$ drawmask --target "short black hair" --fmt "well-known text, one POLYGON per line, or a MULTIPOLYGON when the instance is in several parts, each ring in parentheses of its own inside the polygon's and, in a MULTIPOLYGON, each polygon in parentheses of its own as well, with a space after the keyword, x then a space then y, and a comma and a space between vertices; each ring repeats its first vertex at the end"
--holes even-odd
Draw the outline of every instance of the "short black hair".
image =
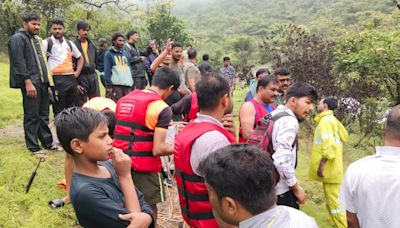
POLYGON ((29 22, 34 20, 36 21, 40 21, 40 17, 37 13, 33 12, 25 12, 22 17, 23 18, 23 22, 29 22))
POLYGON ((189 50, 188 51, 188 59, 193 59, 197 57, 197 51, 195 49, 191 49, 189 50))
POLYGON ((176 47, 181 47, 182 49, 183 45, 181 43, 177 42, 173 42, 171 47, 172 49, 176 47))
POLYGON ((116 121, 115 112, 108 109, 105 110, 101 112, 106 118, 108 124, 109 134, 112 139, 114 135, 115 124, 116 126, 116 121))
POLYGON ((291 73, 289 69, 285 67, 281 67, 277 68, 274 72, 274 76, 282 75, 287 76, 287 75, 291 75, 291 73))
POLYGON ((69 143, 74 139, 78 139, 87 142, 91 133, 99 126, 103 124, 107 125, 107 118, 102 114, 92 109, 86 108, 76 107, 72 107, 62 111, 57 115, 55 119, 55 123, 57 135, 61 145, 66 152, 70 154, 74 153, 69 143))
POLYGON ((386 126, 384 131, 385 137, 385 138, 389 137, 395 139, 399 141, 400 139, 400 105, 397 105, 391 109, 388 115, 387 120, 386 126))
POLYGON ((78 32, 80 30, 84 30, 88 29, 91 30, 91 27, 87 22, 83 21, 79 21, 77 24, 77 28, 78 32))
POLYGON ((173 90, 177 90, 180 85, 180 80, 178 72, 168 67, 162 67, 158 69, 157 69, 153 77, 152 81, 152 85, 157 87, 161 89, 166 89, 172 85, 173 86, 173 90))
POLYGON ((223 77, 217 73, 207 73, 206 77, 202 77, 202 79, 196 83, 196 90, 198 101, 198 105, 201 110, 214 110, 218 105, 219 100, 225 95, 230 93, 230 87, 228 81, 223 77))
POLYGON ((119 37, 125 38, 124 35, 123 35, 119 32, 117 32, 113 34, 112 36, 112 40, 113 44, 115 40, 116 41, 119 37))
POLYGON ((129 40, 129 38, 133 35, 138 33, 138 32, 134 30, 132 30, 128 31, 128 33, 126 35, 127 40, 129 40))
POLYGON ((259 69, 258 69, 256 73, 256 76, 258 79, 259 75, 260 75, 264 73, 268 73, 266 74, 270 75, 270 72, 268 68, 261 68, 259 69))
POLYGON ((278 84, 278 82, 276 78, 277 77, 269 76, 265 76, 263 77, 259 80, 257 84, 256 91, 258 91, 260 87, 265 88, 269 84, 271 83, 278 84))
POLYGON ((220 200, 224 197, 230 197, 236 200, 249 212, 253 215, 266 211, 276 204, 275 181, 274 176, 275 168, 269 154, 262 151, 257 146, 246 144, 233 144, 219 149, 207 156, 204 161, 200 163, 200 171, 204 176, 206 183, 212 187, 220 200))
POLYGON ((315 88, 311 85, 307 83, 303 82, 297 82, 288 88, 286 96, 286 101, 293 97, 298 98, 306 97, 310 97, 313 101, 317 101, 318 97, 318 94, 315 88))
POLYGON ((63 26, 64 28, 64 21, 62 19, 58 18, 53 18, 50 22, 50 26, 54 25, 54 24, 63 26))
POLYGON ((208 54, 204 54, 202 57, 203 61, 208 61, 209 59, 209 55, 208 54))
POLYGON ((326 104, 329 110, 333 110, 337 109, 338 105, 338 101, 337 97, 333 96, 329 96, 324 98, 323 99, 323 103, 326 104))
POLYGON ((227 56, 225 56, 224 58, 223 56, 223 61, 229 60, 231 59, 227 56))

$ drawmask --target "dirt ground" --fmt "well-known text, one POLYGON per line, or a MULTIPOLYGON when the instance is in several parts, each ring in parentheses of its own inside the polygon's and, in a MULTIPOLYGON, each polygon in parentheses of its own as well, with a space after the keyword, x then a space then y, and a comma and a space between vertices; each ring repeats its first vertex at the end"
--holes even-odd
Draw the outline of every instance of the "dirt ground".
POLYGON ((164 202, 157 205, 159 213, 158 216, 158 222, 157 220, 158 226, 156 227, 169 228, 174 228, 179 227, 179 223, 183 221, 180 211, 177 191, 176 186, 167 188, 166 189, 167 200, 164 202))

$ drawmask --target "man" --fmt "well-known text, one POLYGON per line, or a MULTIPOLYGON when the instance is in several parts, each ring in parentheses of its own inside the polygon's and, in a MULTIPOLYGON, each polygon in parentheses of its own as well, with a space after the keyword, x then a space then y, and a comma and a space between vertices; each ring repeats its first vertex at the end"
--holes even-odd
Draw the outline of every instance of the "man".
POLYGON ((274 171, 274 166, 268 154, 263 152, 256 147, 245 144, 238 144, 224 147, 205 158, 201 165, 201 169, 204 174, 210 200, 214 213, 218 215, 224 222, 242 228, 264 227, 273 228, 292 227, 305 228, 314 228, 318 227, 314 220, 301 211, 284 206, 277 206, 276 201, 274 171))
POLYGON ((26 146, 30 152, 39 156, 45 156, 45 152, 42 151, 37 139, 40 140, 44 148, 49 149, 53 148, 53 139, 50 129, 48 125, 49 121, 49 85, 53 87, 53 82, 47 67, 46 55, 42 47, 42 40, 37 35, 39 32, 41 23, 40 18, 36 13, 28 12, 23 15, 23 28, 19 29, 17 33, 10 37, 8 43, 8 47, 10 66, 10 88, 20 88, 22 93, 24 113, 24 129, 26 146))
POLYGON ((76 78, 78 78, 82 69, 84 61, 82 56, 75 44, 64 37, 64 22, 60 19, 56 18, 51 20, 51 25, 50 29, 53 36, 43 40, 43 47, 47 54, 49 68, 52 74, 55 86, 53 92, 54 98, 53 111, 55 116, 64 109, 74 106, 78 98, 76 78), (77 64, 76 71, 74 71, 73 64, 73 58, 77 59, 77 64))
POLYGON ((270 76, 265 76, 258 81, 256 90, 257 92, 255 98, 250 101, 243 104, 240 110, 239 115, 240 128, 239 131, 239 142, 245 142, 252 134, 259 120, 270 113, 276 108, 273 104, 276 98, 277 94, 278 83, 274 77, 270 76))
POLYGON ((345 211, 341 207, 338 201, 339 193, 343 175, 343 161, 342 157, 343 151, 343 144, 341 143, 348 141, 348 133, 340 121, 335 118, 333 111, 338 107, 338 101, 336 97, 330 96, 321 99, 317 107, 319 113, 315 119, 317 126, 314 135, 314 143, 311 156, 311 165, 309 171, 309 175, 311 179, 322 182, 325 195, 328 212, 330 215, 331 222, 337 227, 347 227, 345 211))
POLYGON ((104 57, 107 50, 108 46, 107 42, 105 38, 100 38, 98 42, 99 44, 99 48, 96 57, 96 68, 98 69, 100 76, 101 82, 104 87, 106 87, 105 85, 104 66, 104 57))
POLYGON ((209 61, 209 56, 208 54, 204 54, 202 57, 203 61, 203 63, 199 65, 198 69, 200 70, 201 74, 202 75, 206 75, 204 74, 209 73, 213 71, 213 68, 209 61))
POLYGON ((234 67, 230 65, 230 58, 226 56, 226 57, 223 58, 223 66, 220 70, 220 72, 228 81, 231 88, 234 88, 235 84, 236 74, 234 67))
POLYGON ((232 112, 233 105, 229 83, 221 76, 215 74, 201 79, 197 84, 196 89, 200 111, 197 115, 197 119, 191 122, 176 136, 175 143, 174 161, 176 172, 176 178, 182 215, 185 221, 191 227, 219 227, 213 216, 211 206, 209 202, 202 173, 198 169, 200 163, 210 154, 219 148, 236 142, 234 135, 225 129, 223 123, 224 119, 224 115, 232 112))
POLYGON ((113 145, 122 150, 131 157, 132 163, 132 176, 138 189, 143 192, 145 199, 151 206, 154 213, 154 218, 157 219, 157 208, 156 204, 165 201, 165 191, 162 184, 161 171, 161 161, 160 156, 173 154, 174 150, 173 146, 165 142, 168 127, 171 121, 171 109, 164 101, 172 92, 178 88, 180 82, 177 73, 168 67, 158 69, 153 78, 152 86, 148 89, 144 90, 135 90, 119 100, 117 104, 116 115, 117 123, 115 128, 114 141, 113 145))
POLYGON ((317 101, 317 93, 314 87, 307 83, 294 83, 287 91, 285 105, 279 105, 271 114, 273 119, 275 115, 280 116, 274 123, 272 133, 272 143, 274 152, 272 156, 276 169, 278 172, 280 177, 276 187, 276 193, 278 197, 277 205, 285 205, 299 209, 299 204, 303 204, 306 199, 305 193, 298 181, 295 174, 295 170, 297 163, 297 135, 299 128, 299 122, 303 121, 312 111, 314 107, 313 102, 317 101))
POLYGON ((140 51, 136 46, 139 40, 139 36, 137 32, 134 30, 132 30, 127 33, 126 38, 129 41, 124 45, 124 49, 128 55, 128 60, 130 64, 133 82, 132 90, 137 89, 141 90, 145 88, 147 84, 147 81, 145 73, 146 67, 145 65, 146 57, 141 55, 143 54, 140 51))
POLYGON ((247 102, 251 100, 255 97, 257 92, 256 90, 258 82, 262 77, 267 76, 270 74, 269 70, 266 68, 261 68, 257 70, 256 74, 256 78, 251 80, 250 83, 249 88, 250 86, 250 91, 246 94, 245 98, 245 102, 247 102))
POLYGON ((78 37, 74 42, 77 47, 82 54, 84 58, 84 65, 80 75, 77 80, 79 85, 78 86, 78 92, 80 95, 79 105, 81 106, 89 99, 100 96, 99 84, 97 76, 95 72, 96 66, 95 62, 96 60, 96 48, 93 42, 88 38, 88 34, 91 28, 89 24, 85 22, 81 21, 77 23, 77 29, 78 37))
POLYGON ((400 227, 400 217, 398 216, 400 196, 400 105, 396 105, 389 113, 384 133, 384 146, 380 146, 376 147, 376 154, 368 156, 353 163, 348 167, 344 177, 340 195, 340 202, 346 207, 348 227, 364 227, 368 228, 377 227, 393 228, 400 227))
POLYGON ((288 69, 284 67, 280 67, 274 71, 274 75, 277 79, 279 83, 278 95, 276 101, 273 103, 277 106, 283 104, 284 105, 286 92, 289 87, 291 83, 291 73, 288 69))
POLYGON ((106 88, 106 97, 110 98, 116 102, 122 97, 126 95, 131 91, 131 87, 133 83, 127 55, 123 48, 125 39, 121 33, 115 33, 112 37, 112 41, 113 45, 106 53, 104 59, 105 80, 106 88))
POLYGON ((195 83, 201 78, 201 74, 199 70, 196 66, 195 64, 197 63, 197 52, 195 49, 191 49, 189 50, 188 51, 188 61, 184 63, 183 68, 185 79, 186 84, 190 91, 193 92, 195 91, 195 83))
MULTIPOLYGON (((150 67, 153 72, 160 67, 159 66, 171 57, 171 60, 169 61, 167 66, 177 72, 179 76, 180 80, 180 84, 179 89, 173 92, 171 96, 167 98, 166 103, 170 106, 176 103, 180 100, 183 95, 189 94, 192 92, 186 87, 185 77, 182 64, 180 62, 182 58, 182 46, 180 43, 174 42, 169 39, 168 40, 165 48, 160 54, 153 62, 150 67)), ((183 118, 179 115, 173 115, 173 121, 181 121, 183 118)))

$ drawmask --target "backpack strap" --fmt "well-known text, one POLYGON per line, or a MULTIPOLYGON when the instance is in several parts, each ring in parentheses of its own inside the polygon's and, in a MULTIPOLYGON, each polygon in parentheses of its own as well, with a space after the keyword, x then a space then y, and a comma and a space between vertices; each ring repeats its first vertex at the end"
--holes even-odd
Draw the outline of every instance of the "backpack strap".
MULTIPOLYGON (((50 56, 53 45, 53 39, 52 41, 51 37, 49 37, 45 39, 47 42, 47 51, 46 49, 47 59, 50 56)), ((64 36, 64 39, 69 47, 70 47, 71 52, 73 52, 71 41, 67 39, 64 36)))
POLYGON ((71 50, 72 53, 73 51, 71 41, 65 38, 64 39, 70 48, 71 50))
POLYGON ((53 39, 52 41, 51 37, 49 37, 45 39, 47 42, 47 48, 46 52, 47 60, 51 54, 51 52, 53 45, 53 39))

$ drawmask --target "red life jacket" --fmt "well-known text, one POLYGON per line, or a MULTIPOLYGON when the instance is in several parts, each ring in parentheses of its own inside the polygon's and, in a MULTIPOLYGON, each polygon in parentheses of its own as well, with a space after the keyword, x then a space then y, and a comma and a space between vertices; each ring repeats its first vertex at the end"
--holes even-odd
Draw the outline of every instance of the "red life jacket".
MULTIPOLYGON (((261 104, 254 99, 250 100, 250 101, 253 105, 255 109, 256 113, 255 115, 255 119, 253 127, 255 129, 259 120, 263 118, 265 116, 269 114, 268 110, 264 108, 261 104)), ((239 130, 239 143, 245 143, 246 141, 247 140, 243 138, 242 133, 242 129, 240 125, 239 130)), ((270 105, 273 110, 277 109, 276 108, 273 104, 270 105)), ((239 117, 239 123, 240 121, 240 115, 239 117)))
POLYGON ((214 124, 206 122, 199 123, 192 121, 175 137, 175 144, 174 161, 176 172, 175 176, 178 188, 179 197, 179 201, 181 209, 181 213, 186 223, 188 223, 190 227, 201 228, 210 228, 219 227, 213 215, 212 210, 204 180, 202 177, 195 174, 190 164, 190 158, 192 146, 196 139, 205 133, 210 131, 217 130, 226 136, 231 143, 237 142, 234 136, 223 128, 214 124))
POLYGON ((115 114, 116 120, 116 124, 114 134, 113 146, 122 149, 126 154, 130 156, 132 162, 131 166, 133 170, 142 172, 155 173, 160 172, 162 167, 160 158, 153 156, 152 150, 153 148, 153 141, 154 131, 148 128, 145 123, 147 107, 153 101, 161 100, 161 97, 157 94, 153 92, 146 92, 139 90, 135 90, 118 100, 115 114))
POLYGON ((200 110, 198 104, 197 93, 195 92, 191 94, 192 97, 191 101, 191 105, 190 110, 187 117, 188 121, 192 120, 197 118, 197 114, 200 110))

